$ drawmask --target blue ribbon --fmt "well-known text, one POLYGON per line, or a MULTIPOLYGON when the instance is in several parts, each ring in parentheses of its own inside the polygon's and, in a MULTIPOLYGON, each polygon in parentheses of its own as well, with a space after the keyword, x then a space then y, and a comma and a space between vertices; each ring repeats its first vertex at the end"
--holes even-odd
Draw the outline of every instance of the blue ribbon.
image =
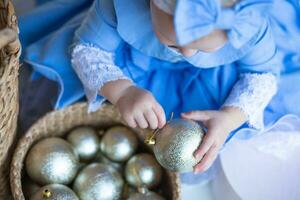
POLYGON ((227 30, 228 39, 235 48, 240 48, 254 37, 259 31, 266 19, 265 15, 267 11, 272 4, 273 0, 241 0, 232 7, 223 9, 219 0, 177 0, 177 4, 174 17, 175 17, 174 21, 178 44, 185 45, 193 41, 209 34, 218 29, 227 30))

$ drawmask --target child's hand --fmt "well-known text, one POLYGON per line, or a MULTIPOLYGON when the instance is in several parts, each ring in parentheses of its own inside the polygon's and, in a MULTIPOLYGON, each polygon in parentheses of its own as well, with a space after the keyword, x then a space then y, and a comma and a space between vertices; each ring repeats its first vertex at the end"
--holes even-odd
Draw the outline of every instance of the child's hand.
POLYGON ((116 80, 118 81, 113 81, 106 84, 102 87, 101 92, 107 99, 117 107, 126 123, 131 127, 134 128, 137 126, 141 128, 146 128, 150 127, 152 129, 161 128, 166 124, 166 119, 164 111, 160 104, 156 100, 151 93, 143 89, 137 87, 133 85, 130 81, 126 80, 116 80))
POLYGON ((146 128, 150 127, 152 129, 160 128, 164 126, 166 122, 166 119, 164 111, 160 104, 156 100, 151 93, 147 91, 134 86, 131 86, 125 90, 122 96, 117 100, 116 104, 124 119, 130 127, 134 127, 138 126, 141 128, 146 128))
POLYGON ((194 156, 198 159, 198 158, 202 158, 200 162, 194 167, 194 172, 203 172, 207 170, 213 163, 217 156, 220 149, 225 142, 230 132, 241 126, 246 120, 245 114, 236 108, 231 107, 227 107, 219 111, 194 111, 186 113, 182 113, 182 117, 184 118, 202 122, 207 129, 208 130, 203 139, 198 149, 194 152, 194 156))

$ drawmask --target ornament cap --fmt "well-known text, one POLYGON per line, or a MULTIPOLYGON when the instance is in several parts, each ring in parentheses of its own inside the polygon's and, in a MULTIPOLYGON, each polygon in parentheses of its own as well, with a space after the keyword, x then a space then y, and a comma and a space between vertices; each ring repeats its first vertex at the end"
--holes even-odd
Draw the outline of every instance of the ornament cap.
MULTIPOLYGON (((154 145, 156 144, 155 135, 162 129, 158 128, 156 129, 151 133, 148 135, 144 142, 145 143, 149 145, 154 145)), ((173 120, 174 112, 172 112, 171 115, 170 120, 165 124, 167 124, 171 121, 173 120)))
POLYGON ((157 129, 155 130, 148 135, 144 142, 145 143, 149 145, 155 145, 156 143, 155 137, 156 133, 161 129, 157 129))
POLYGON ((50 198, 52 195, 51 191, 49 189, 45 189, 43 192, 43 198, 50 198))

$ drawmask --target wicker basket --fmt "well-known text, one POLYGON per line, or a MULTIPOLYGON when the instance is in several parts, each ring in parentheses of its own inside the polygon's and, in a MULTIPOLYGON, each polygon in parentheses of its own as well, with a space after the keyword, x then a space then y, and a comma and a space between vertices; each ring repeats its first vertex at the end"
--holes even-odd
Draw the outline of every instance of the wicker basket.
POLYGON ((16 135, 16 129, 18 110, 18 74, 19 66, 20 44, 18 38, 17 20, 12 3, 10 1, 0 0, 0 199, 10 199, 9 176, 9 166, 16 135))
MULTIPOLYGON (((18 143, 14 153, 13 159, 11 165, 11 172, 10 177, 13 196, 15 200, 24 200, 24 197, 22 189, 22 176, 24 175, 23 168, 26 155, 31 146, 37 141, 46 137, 55 136, 63 136, 71 129, 77 126, 84 125, 88 125, 100 128, 105 128, 122 123, 119 113, 114 109, 112 105, 104 105, 99 111, 92 113, 87 113, 87 104, 83 103, 79 103, 58 111, 51 112, 42 118, 33 125, 26 134, 18 143)), ((167 184, 164 188, 168 189, 164 192, 170 195, 169 199, 176 200, 180 199, 179 181, 178 174, 167 172, 165 174, 164 183, 167 184)), ((143 139, 148 130, 134 129, 134 130, 142 140, 143 139)))

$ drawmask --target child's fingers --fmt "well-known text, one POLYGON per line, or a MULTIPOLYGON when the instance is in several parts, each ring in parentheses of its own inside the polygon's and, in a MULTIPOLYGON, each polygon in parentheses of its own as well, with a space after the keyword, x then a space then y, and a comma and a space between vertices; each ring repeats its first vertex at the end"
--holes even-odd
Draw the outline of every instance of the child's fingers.
POLYGON ((182 118, 189 119, 197 121, 205 121, 210 119, 210 115, 209 111, 190 111, 192 112, 182 113, 181 116, 182 118))
POLYGON ((144 128, 143 129, 148 127, 148 123, 145 118, 143 113, 142 112, 138 112, 135 116, 135 120, 140 128, 144 128))
POLYGON ((218 147, 214 145, 211 146, 211 147, 200 162, 195 166, 194 167, 194 172, 196 172, 197 173, 206 171, 212 164, 216 158, 218 154, 218 147))
POLYGON ((212 134, 208 131, 204 136, 202 141, 198 149, 194 152, 194 156, 196 159, 200 159, 205 155, 212 145, 213 143, 213 137, 211 136, 212 134))
POLYGON ((126 122, 128 126, 132 128, 136 128, 137 124, 133 116, 131 115, 125 115, 127 114, 123 115, 123 118, 125 122, 126 122))
POLYGON ((156 103, 153 108, 153 110, 157 117, 158 121, 158 127, 161 128, 166 124, 166 116, 164 110, 160 104, 156 103))
POLYGON ((150 110, 145 111, 144 115, 146 119, 147 120, 149 125, 151 129, 156 129, 158 126, 158 120, 156 115, 152 109, 148 109, 150 110))

